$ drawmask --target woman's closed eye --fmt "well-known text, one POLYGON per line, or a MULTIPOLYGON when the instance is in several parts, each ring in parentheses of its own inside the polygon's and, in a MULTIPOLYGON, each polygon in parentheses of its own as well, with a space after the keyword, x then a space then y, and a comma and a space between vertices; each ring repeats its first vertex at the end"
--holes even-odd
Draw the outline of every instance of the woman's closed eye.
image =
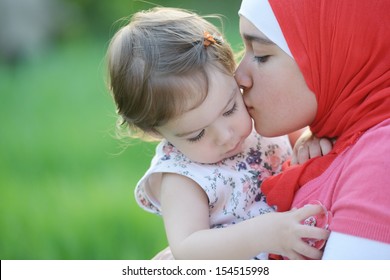
POLYGON ((261 64, 259 63, 263 63, 267 62, 270 57, 270 55, 267 55, 263 56, 254 56, 253 60, 258 63, 261 64))

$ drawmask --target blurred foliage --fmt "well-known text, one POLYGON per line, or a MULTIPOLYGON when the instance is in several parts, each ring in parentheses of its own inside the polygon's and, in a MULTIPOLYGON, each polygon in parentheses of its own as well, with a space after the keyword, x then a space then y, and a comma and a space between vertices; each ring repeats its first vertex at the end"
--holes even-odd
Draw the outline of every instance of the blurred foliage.
POLYGON ((11 72, 2 66, 0 70, 1 112, 0 125, 2 133, 0 149, 0 259, 138 259, 149 258, 166 244, 161 219, 143 211, 136 204, 133 197, 133 188, 137 180, 147 167, 153 152, 153 144, 135 144, 125 150, 114 136, 115 112, 111 99, 105 88, 103 77, 104 44, 98 41, 84 41, 64 44, 39 59, 27 62, 11 72))
MULTIPOLYGON (((127 18, 136 11, 147 9, 157 6, 176 7, 189 9, 202 15, 213 14, 219 14, 223 16, 224 22, 224 31, 228 34, 230 39, 236 46, 240 41, 238 30, 238 12, 240 1, 238 0, 177 0, 153 0, 149 1, 137 0, 119 0, 105 1, 83 0, 66 0, 74 13, 76 20, 76 24, 72 34, 83 34, 90 33, 103 38, 111 37, 118 27, 118 20, 127 18)), ((215 24, 219 24, 219 22, 212 22, 215 24)))
MULTIPOLYGON (((68 18, 68 23, 59 28, 50 45, 41 47, 34 55, 24 56, 16 60, 0 60, 0 259, 148 259, 167 245, 162 219, 141 209, 135 202, 133 195, 134 186, 148 167, 156 144, 133 141, 129 147, 124 148, 123 143, 114 137, 116 117, 114 105, 105 85, 105 52, 109 41, 117 27, 115 23, 118 19, 128 16, 135 11, 156 6, 145 2, 116 0, 111 1, 67 0, 58 12, 68 18)), ((201 15, 219 13, 226 16, 224 22, 229 41, 239 44, 237 13, 240 1, 199 1, 154 1, 155 4, 193 9, 201 15)))

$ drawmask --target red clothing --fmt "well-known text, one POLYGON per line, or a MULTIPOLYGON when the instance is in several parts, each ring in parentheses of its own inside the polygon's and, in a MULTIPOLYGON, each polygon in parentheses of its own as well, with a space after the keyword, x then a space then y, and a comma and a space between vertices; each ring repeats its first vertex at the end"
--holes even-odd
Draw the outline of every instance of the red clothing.
MULTIPOLYGON (((304 164, 289 168, 280 175, 270 178, 263 183, 262 190, 267 196, 267 202, 272 205, 277 205, 279 211, 289 210, 295 193, 302 186, 321 175, 337 159, 348 149, 352 149, 367 130, 390 117, 390 1, 352 0, 293 0, 270 0, 271 7, 278 21, 293 56, 301 70, 309 87, 317 97, 318 109, 316 117, 310 128, 316 136, 333 138, 337 139, 333 149, 328 155, 310 160, 304 164)), ((354 188, 345 187, 346 190, 372 196, 381 196, 381 190, 365 181, 360 183, 355 182, 354 188), (374 194, 367 194, 374 188, 374 194), (366 190, 361 193, 360 189, 366 190)), ((384 162, 372 160, 370 177, 378 177, 384 162)), ((322 188, 334 188, 338 186, 342 189, 341 178, 322 188)), ((377 139, 373 146, 389 145, 387 140, 377 139)), ((390 152, 382 159, 388 166, 390 159, 390 152)), ((364 159, 359 164, 366 167, 367 163, 364 159)), ((389 185, 390 179, 381 183, 389 185)), ((344 184, 351 186, 346 178, 344 184)), ((389 205, 385 210, 390 213, 389 205)))

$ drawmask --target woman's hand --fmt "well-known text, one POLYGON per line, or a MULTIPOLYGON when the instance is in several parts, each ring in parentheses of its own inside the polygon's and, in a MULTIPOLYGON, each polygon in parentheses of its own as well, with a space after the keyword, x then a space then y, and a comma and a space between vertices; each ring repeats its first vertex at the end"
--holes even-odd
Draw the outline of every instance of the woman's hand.
POLYGON ((291 165, 298 164, 302 164, 308 160, 315 157, 322 156, 327 154, 331 151, 333 147, 333 143, 330 139, 326 138, 318 138, 311 133, 310 129, 306 129, 298 139, 295 144, 293 149, 293 153, 291 161, 291 165))

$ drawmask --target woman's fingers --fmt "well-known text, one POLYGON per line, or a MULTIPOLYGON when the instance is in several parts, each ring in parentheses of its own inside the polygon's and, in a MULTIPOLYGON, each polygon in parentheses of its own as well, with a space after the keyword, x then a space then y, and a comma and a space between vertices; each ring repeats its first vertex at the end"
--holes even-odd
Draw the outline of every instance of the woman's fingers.
POLYGON ((299 164, 302 164, 308 160, 310 159, 310 155, 308 147, 305 145, 301 146, 300 146, 297 151, 297 156, 296 156, 298 165, 299 164))
POLYGON ((331 140, 326 138, 323 138, 319 140, 319 144, 322 152, 322 155, 326 155, 327 154, 332 150, 333 146, 333 144, 331 140))
POLYGON ((331 140, 326 138, 318 138, 314 136, 309 137, 311 138, 305 139, 300 140, 302 141, 297 141, 297 145, 294 149, 291 164, 302 164, 309 160, 309 159, 325 155, 329 153, 333 149, 333 144, 331 140))

